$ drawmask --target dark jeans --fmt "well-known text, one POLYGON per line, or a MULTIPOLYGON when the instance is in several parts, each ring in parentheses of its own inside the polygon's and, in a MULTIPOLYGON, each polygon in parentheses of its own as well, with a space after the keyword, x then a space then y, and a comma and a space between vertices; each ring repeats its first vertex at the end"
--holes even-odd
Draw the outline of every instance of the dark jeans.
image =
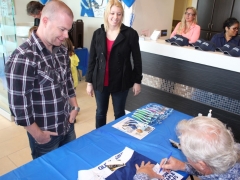
POLYGON ((71 124, 70 128, 67 134, 65 135, 55 136, 51 136, 51 140, 48 143, 44 144, 38 144, 34 138, 33 138, 31 134, 27 132, 28 138, 29 138, 29 142, 32 153, 31 152, 33 159, 37 158, 53 150, 58 148, 58 147, 62 146, 75 139, 76 139, 76 135, 74 129, 74 124, 71 124))
POLYGON ((108 87, 104 87, 102 92, 99 91, 95 91, 95 96, 97 105, 96 116, 96 128, 98 128, 106 124, 106 117, 108 109, 109 100, 109 96, 111 95, 114 112, 115 119, 117 119, 120 117, 125 115, 125 105, 128 93, 129 90, 122 91, 114 93, 110 93, 108 90, 108 87))

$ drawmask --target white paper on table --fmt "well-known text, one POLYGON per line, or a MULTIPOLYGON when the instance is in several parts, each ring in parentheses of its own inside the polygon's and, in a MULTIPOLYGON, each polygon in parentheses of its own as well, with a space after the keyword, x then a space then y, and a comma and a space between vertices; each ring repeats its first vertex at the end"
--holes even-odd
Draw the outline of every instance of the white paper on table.
POLYGON ((130 135, 141 140, 142 139, 153 131, 155 128, 151 126, 138 121, 133 119, 129 117, 127 117, 122 120, 118 122, 111 126, 130 135))
MULTIPOLYGON (((162 175, 164 178, 164 179, 171 180, 180 180, 184 177, 178 173, 174 171, 168 172, 170 173, 162 171, 159 173, 160 167, 161 166, 157 163, 153 168, 153 171, 157 173, 158 174, 162 175)), ((157 180, 155 177, 153 180, 157 180)))
POLYGON ((103 162, 97 166, 91 169, 87 170, 79 170, 78 173, 78 180, 103 180, 112 174, 117 168, 114 170, 113 171, 108 168, 107 168, 106 164, 107 164, 110 162, 119 162, 124 163, 126 164, 131 158, 134 152, 135 151, 127 147, 125 147, 125 149, 119 153, 117 154, 116 154, 107 160, 103 162))

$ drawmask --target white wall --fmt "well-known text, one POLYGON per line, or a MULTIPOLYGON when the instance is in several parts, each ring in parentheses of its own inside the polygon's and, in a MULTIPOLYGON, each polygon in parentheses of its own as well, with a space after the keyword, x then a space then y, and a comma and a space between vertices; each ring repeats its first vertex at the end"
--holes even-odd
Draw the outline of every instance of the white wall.
POLYGON ((170 34, 172 25, 173 14, 174 4, 174 0, 136 0, 135 9, 135 18, 132 27, 137 30, 139 34, 140 34, 142 30, 149 30, 150 34, 156 29, 159 30, 167 29, 168 30, 168 34, 167 38, 170 34))
MULTIPOLYGON (((135 19, 133 23, 133 28, 137 30, 140 33, 142 29, 149 29, 150 33, 155 29, 168 29, 168 36, 171 31, 171 27, 173 16, 174 0, 136 0, 136 4, 135 13, 136 14, 135 19)), ((90 45, 93 31, 100 27, 101 24, 103 24, 103 18, 98 18, 80 17, 80 0, 63 0, 72 10, 74 14, 74 20, 82 19, 84 23, 84 47, 90 48, 90 45)), ((26 14, 26 5, 31 0, 15 0, 16 16, 16 23, 33 22, 33 18, 26 14)))
POLYGON ((34 18, 32 17, 27 15, 26 10, 26 6, 29 1, 30 3, 30 0, 16 0, 14 1, 16 14, 15 18, 16 22, 17 23, 28 22, 32 22, 33 24, 34 18))

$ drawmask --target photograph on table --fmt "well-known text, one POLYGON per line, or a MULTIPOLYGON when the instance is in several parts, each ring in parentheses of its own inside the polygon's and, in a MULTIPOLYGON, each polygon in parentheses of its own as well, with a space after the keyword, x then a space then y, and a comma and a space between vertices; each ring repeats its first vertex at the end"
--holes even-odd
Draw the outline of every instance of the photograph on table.
POLYGON ((152 132, 155 128, 144 123, 142 123, 129 117, 127 117, 117 123, 113 125, 113 127, 130 135, 136 138, 141 139, 143 138, 152 132))

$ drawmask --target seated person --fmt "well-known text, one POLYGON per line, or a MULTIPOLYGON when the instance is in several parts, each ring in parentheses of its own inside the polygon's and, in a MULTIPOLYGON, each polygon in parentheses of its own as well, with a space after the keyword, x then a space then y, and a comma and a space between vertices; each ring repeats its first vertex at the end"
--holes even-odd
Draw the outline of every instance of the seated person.
POLYGON ((201 26, 197 25, 197 12, 195 8, 193 7, 188 7, 182 18, 181 22, 179 22, 172 33, 170 37, 171 39, 174 35, 178 34, 189 39, 189 43, 194 43, 199 39, 200 35, 200 27, 201 26))
POLYGON ((44 6, 44 4, 43 6, 40 2, 36 1, 30 1, 27 5, 27 14, 30 16, 34 17, 34 26, 38 26, 40 21, 41 13, 44 6))
MULTIPOLYGON (((203 117, 197 117, 190 120, 184 120, 179 123, 176 128, 178 134, 180 139, 181 149, 188 161, 186 163, 179 160, 173 157, 170 158, 164 166, 165 159, 162 160, 160 164, 164 171, 174 170, 175 171, 180 170, 196 176, 202 180, 216 180, 220 179, 229 180, 235 180, 239 179, 240 175, 240 151, 239 146, 234 140, 233 136, 231 132, 222 122, 215 118, 207 117, 201 116, 203 117)), ((156 173, 153 172, 152 167, 148 164, 142 164, 140 168, 137 169, 137 173, 134 177, 134 180, 147 180, 156 177, 156 173)))
POLYGON ((236 18, 230 17, 232 18, 229 18, 223 23, 223 27, 224 31, 220 33, 216 34, 212 37, 211 42, 213 42, 216 46, 217 47, 221 47, 225 45, 227 43, 231 43, 237 46, 240 46, 240 37, 238 36, 239 22, 236 18))

